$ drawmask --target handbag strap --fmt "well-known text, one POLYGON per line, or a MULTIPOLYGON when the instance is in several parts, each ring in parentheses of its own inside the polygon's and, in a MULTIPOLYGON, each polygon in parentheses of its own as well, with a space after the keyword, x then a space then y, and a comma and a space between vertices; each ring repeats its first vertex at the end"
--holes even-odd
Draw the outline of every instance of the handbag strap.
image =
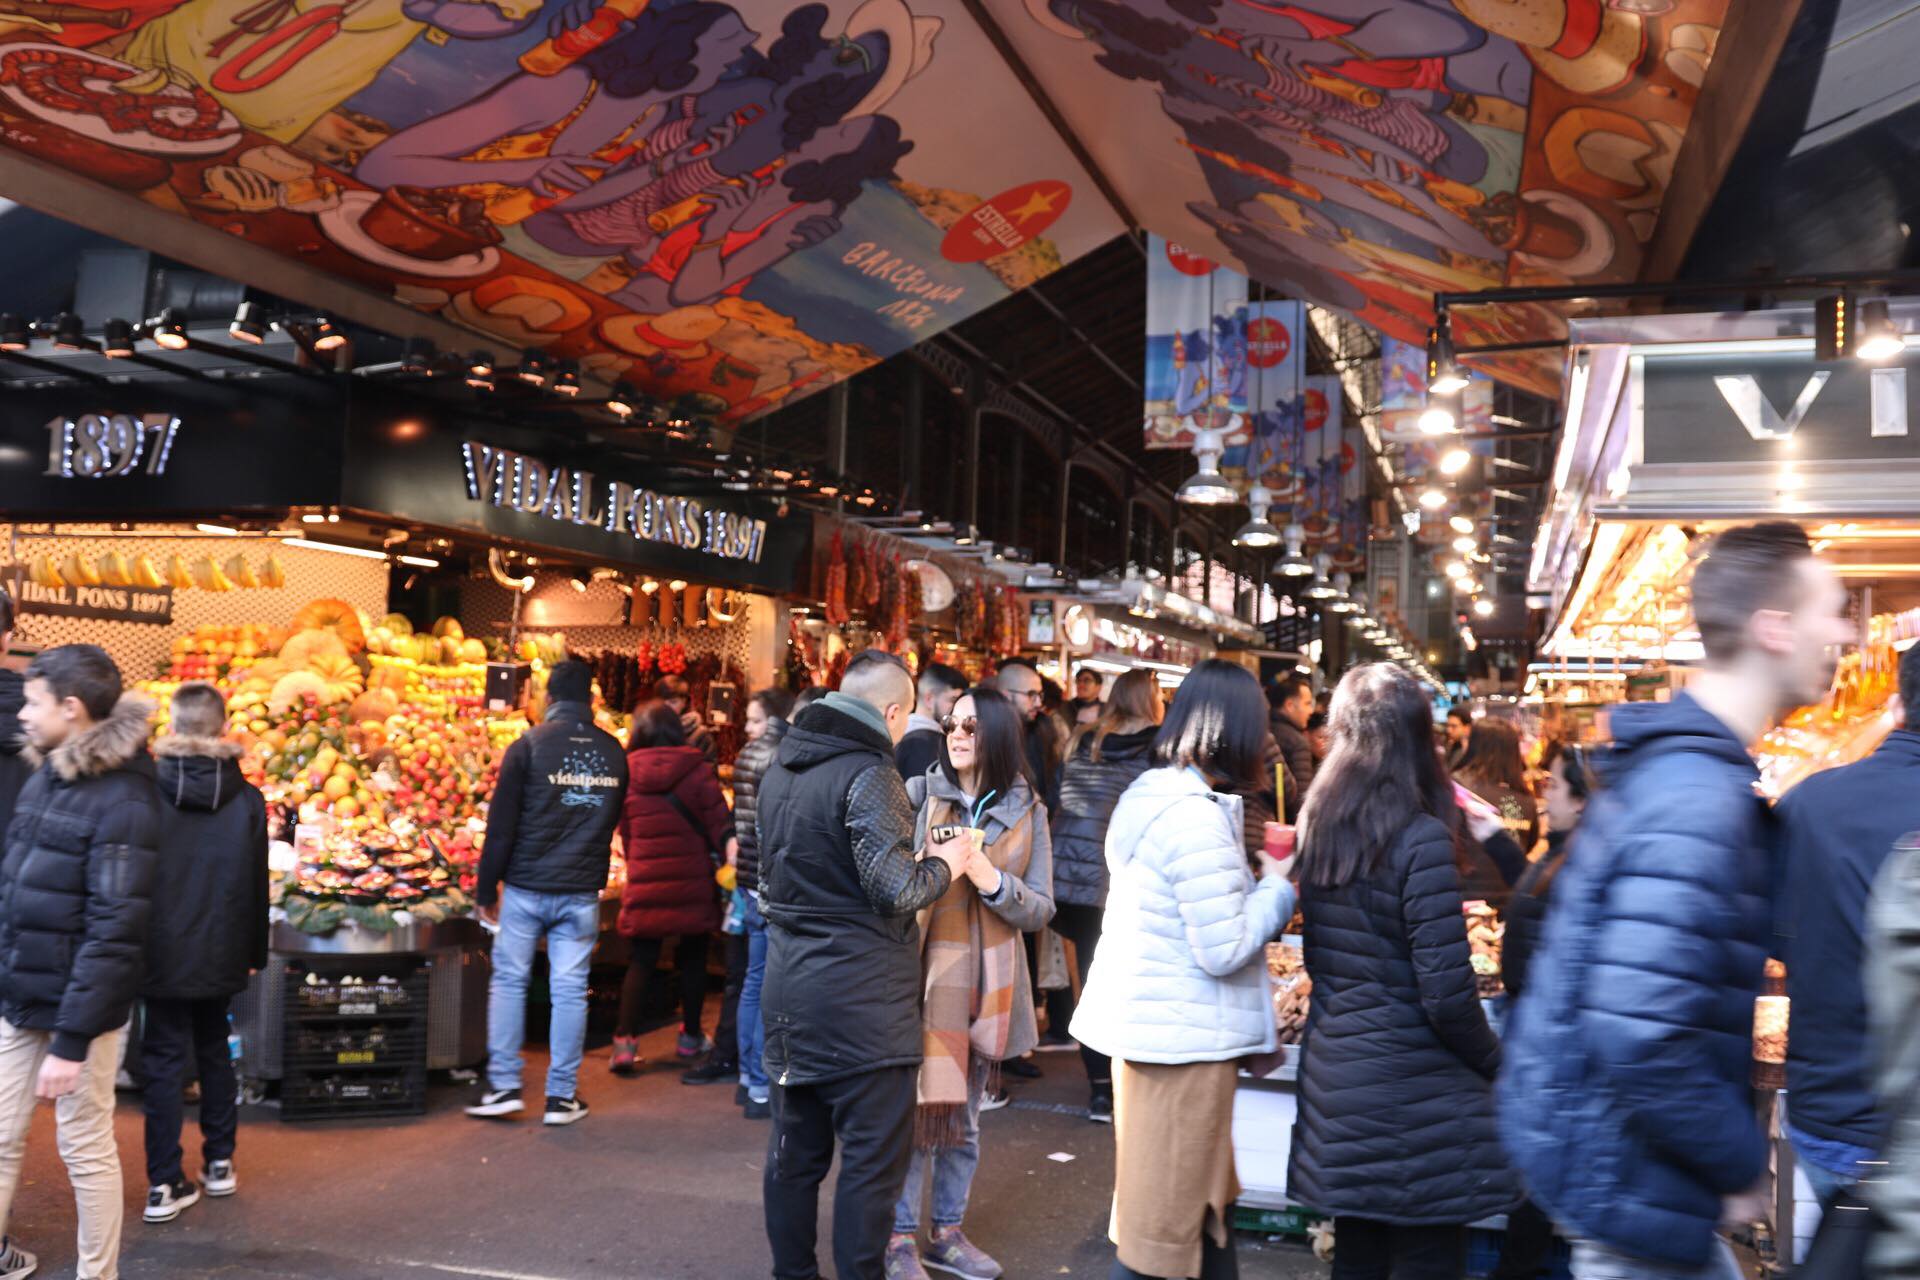
POLYGON ((681 800, 676 791, 670 789, 662 794, 666 800, 706 846, 709 856, 714 859, 716 866, 725 864, 724 853, 714 848, 705 831, 687 805, 681 800))

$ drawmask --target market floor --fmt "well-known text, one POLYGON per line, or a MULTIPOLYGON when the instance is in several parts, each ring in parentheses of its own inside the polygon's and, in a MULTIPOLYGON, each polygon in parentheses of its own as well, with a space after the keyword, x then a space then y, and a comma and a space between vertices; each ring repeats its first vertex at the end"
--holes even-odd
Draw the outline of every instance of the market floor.
MULTIPOLYGON (((443 1280, 451 1276, 508 1280, 681 1280, 767 1276, 769 1263, 761 1216, 760 1185, 767 1126, 740 1118, 727 1087, 688 1088, 665 1063, 633 1080, 610 1077, 604 1048, 588 1056, 581 1087, 593 1116, 571 1128, 485 1123, 461 1115, 462 1089, 438 1087, 424 1119, 289 1126, 268 1108, 248 1109, 237 1156, 242 1191, 229 1201, 203 1201, 172 1224, 149 1227, 139 1219, 145 1184, 138 1099, 124 1095, 117 1125, 128 1190, 122 1274, 130 1280, 242 1276, 264 1280, 443 1280)), ((1009 1280, 1052 1275, 1105 1280, 1113 1257, 1104 1235, 1112 1170, 1112 1133, 1071 1111, 1083 1101, 1084 1082, 1076 1055, 1040 1055, 1047 1079, 1014 1083, 1015 1106, 983 1116, 983 1159, 968 1225, 973 1237, 1002 1260, 1009 1280)), ((41 1277, 73 1276, 74 1215, 68 1183, 54 1150, 51 1112, 44 1107, 35 1124, 10 1231, 42 1258, 41 1277)), ((1241 1237, 1243 1280, 1318 1280, 1327 1270, 1302 1248, 1241 1237)), ((671 1029, 647 1037, 651 1061, 672 1057, 671 1029)), ((198 1172, 198 1138, 189 1125, 187 1168, 198 1172)), ((537 1084, 545 1061, 535 1053, 528 1078, 537 1084)), ((830 1240, 823 1196, 822 1244, 830 1240)))

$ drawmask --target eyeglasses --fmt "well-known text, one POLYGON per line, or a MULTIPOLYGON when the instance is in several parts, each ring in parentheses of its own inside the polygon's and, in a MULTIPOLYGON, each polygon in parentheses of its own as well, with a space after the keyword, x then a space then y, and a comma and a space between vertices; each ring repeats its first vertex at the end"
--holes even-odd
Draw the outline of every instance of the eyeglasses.
POLYGON ((1042 689, 1014 691, 1010 696, 1024 700, 1036 702, 1043 700, 1044 694, 1042 689))
POLYGON ((950 736, 958 733, 970 737, 975 735, 978 723, 977 717, 969 716, 962 719, 957 719, 949 714, 940 721, 943 731, 950 736))

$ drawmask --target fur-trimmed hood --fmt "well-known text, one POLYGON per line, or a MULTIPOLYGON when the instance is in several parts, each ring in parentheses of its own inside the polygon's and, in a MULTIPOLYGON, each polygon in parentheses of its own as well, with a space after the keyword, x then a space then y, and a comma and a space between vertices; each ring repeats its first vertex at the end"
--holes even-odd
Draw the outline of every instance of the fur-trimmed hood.
POLYGON ((220 738, 183 735, 164 735, 153 743, 158 787, 161 798, 178 810, 218 811, 249 789, 236 761, 244 751, 240 744, 220 738))
POLYGON ((210 757, 216 759, 237 759, 245 750, 240 743, 224 738, 169 734, 157 738, 152 745, 152 754, 158 759, 188 757, 210 757))
MULTIPOLYGON (((155 704, 143 694, 128 692, 122 694, 109 716, 54 749, 46 758, 62 781, 69 783, 100 776, 125 766, 142 754, 150 729, 155 704)), ((30 757, 37 764, 41 758, 37 751, 30 751, 30 757)))

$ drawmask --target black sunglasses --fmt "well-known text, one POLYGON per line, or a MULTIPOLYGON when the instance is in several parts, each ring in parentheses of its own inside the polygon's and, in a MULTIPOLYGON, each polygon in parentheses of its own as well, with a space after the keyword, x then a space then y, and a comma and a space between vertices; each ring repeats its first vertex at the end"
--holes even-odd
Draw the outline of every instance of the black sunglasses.
POLYGON ((940 722, 941 727, 946 734, 951 735, 957 731, 969 736, 974 736, 976 732, 978 723, 977 717, 969 716, 962 719, 956 719, 952 714, 942 718, 940 722))

